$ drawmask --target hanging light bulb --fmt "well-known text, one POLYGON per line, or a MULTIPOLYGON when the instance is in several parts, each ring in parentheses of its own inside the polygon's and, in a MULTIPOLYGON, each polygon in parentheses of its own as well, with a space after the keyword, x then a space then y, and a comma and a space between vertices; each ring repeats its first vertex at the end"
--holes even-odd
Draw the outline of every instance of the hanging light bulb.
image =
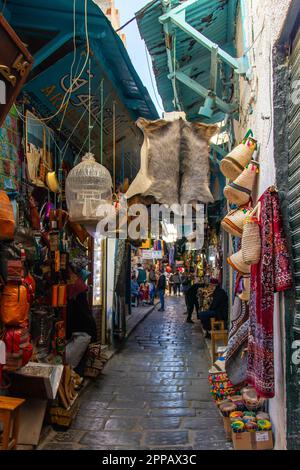
POLYGON ((101 211, 101 206, 106 205, 112 205, 112 179, 108 170, 102 165, 95 161, 93 153, 86 153, 81 162, 72 169, 69 173, 66 180, 66 200, 69 213, 70 221, 80 223, 86 227, 90 234, 94 235, 94 230, 97 224, 103 217, 103 211, 101 211))

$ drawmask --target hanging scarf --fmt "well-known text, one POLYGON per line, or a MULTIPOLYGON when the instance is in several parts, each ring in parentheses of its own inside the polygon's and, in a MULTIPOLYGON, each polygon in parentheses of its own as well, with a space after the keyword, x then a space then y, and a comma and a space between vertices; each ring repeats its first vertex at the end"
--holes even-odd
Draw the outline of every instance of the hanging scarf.
POLYGON ((251 270, 250 320, 250 329, 248 345, 248 382, 254 386, 259 396, 267 398, 271 398, 275 395, 274 374, 273 325, 274 293, 286 290, 292 287, 292 272, 290 267, 288 250, 283 225, 278 194, 270 188, 260 197, 261 209, 260 221, 261 231, 261 243, 262 249, 260 262, 256 265, 252 265, 251 270))

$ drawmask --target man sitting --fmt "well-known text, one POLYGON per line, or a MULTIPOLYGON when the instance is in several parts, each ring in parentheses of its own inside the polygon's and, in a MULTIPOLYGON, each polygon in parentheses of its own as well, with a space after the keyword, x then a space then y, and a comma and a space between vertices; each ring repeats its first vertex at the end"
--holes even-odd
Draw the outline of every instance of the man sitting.
POLYGON ((213 291, 212 298, 212 302, 209 310, 200 312, 197 316, 201 320, 203 328, 205 332, 205 337, 210 339, 210 319, 213 318, 220 321, 224 321, 225 328, 227 327, 228 311, 228 297, 225 291, 221 288, 219 284, 218 279, 212 278, 210 280, 210 287, 213 291))

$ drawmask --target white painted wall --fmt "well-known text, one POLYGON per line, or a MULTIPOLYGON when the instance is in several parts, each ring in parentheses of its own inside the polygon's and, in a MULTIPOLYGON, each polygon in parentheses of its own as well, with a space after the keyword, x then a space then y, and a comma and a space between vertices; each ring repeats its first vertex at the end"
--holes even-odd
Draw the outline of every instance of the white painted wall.
MULTIPOLYGON (((237 141, 241 139, 249 128, 253 129, 254 135, 260 145, 258 159, 260 163, 260 172, 256 194, 257 198, 271 185, 275 183, 274 147, 273 138, 273 78, 272 49, 282 30, 287 13, 292 0, 245 0, 246 14, 244 21, 246 32, 246 47, 243 37, 242 18, 240 13, 237 26, 237 41, 238 57, 242 56, 245 49, 253 45, 248 54, 251 64, 251 76, 248 82, 244 78, 240 78, 240 121, 235 126, 237 141)), ((275 298, 274 319, 275 380, 276 397, 269 401, 271 418, 275 431, 275 449, 286 449, 286 420, 285 397, 285 353, 284 310, 280 295, 276 294, 275 298)))

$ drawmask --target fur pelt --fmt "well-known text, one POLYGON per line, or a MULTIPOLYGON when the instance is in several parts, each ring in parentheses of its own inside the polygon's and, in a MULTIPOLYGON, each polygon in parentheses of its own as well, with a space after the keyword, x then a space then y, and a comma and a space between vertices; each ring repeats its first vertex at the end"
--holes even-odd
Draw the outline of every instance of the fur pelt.
POLYGON ((208 203, 214 201, 209 186, 210 181, 209 148, 209 139, 217 132, 218 126, 211 126, 200 123, 192 123, 183 121, 181 128, 181 153, 180 157, 181 163, 181 173, 180 204, 186 204, 196 202, 208 203))
POLYGON ((137 122, 138 127, 142 130, 144 137, 148 142, 148 175, 151 180, 151 186, 144 192, 142 196, 153 196, 157 202, 169 205, 176 204, 185 204, 195 202, 200 202, 204 203, 213 202, 213 197, 209 188, 209 139, 217 132, 218 126, 199 123, 190 123, 182 119, 167 121, 161 119, 154 121, 149 121, 141 117, 137 122))
POLYGON ((148 140, 148 175, 152 182, 150 188, 142 195, 147 196, 154 196, 157 202, 170 205, 179 203, 179 196, 178 192, 179 184, 179 164, 180 144, 181 124, 180 119, 172 122, 161 120, 151 121, 141 118, 137 122, 138 127, 143 131, 144 135, 148 140))

